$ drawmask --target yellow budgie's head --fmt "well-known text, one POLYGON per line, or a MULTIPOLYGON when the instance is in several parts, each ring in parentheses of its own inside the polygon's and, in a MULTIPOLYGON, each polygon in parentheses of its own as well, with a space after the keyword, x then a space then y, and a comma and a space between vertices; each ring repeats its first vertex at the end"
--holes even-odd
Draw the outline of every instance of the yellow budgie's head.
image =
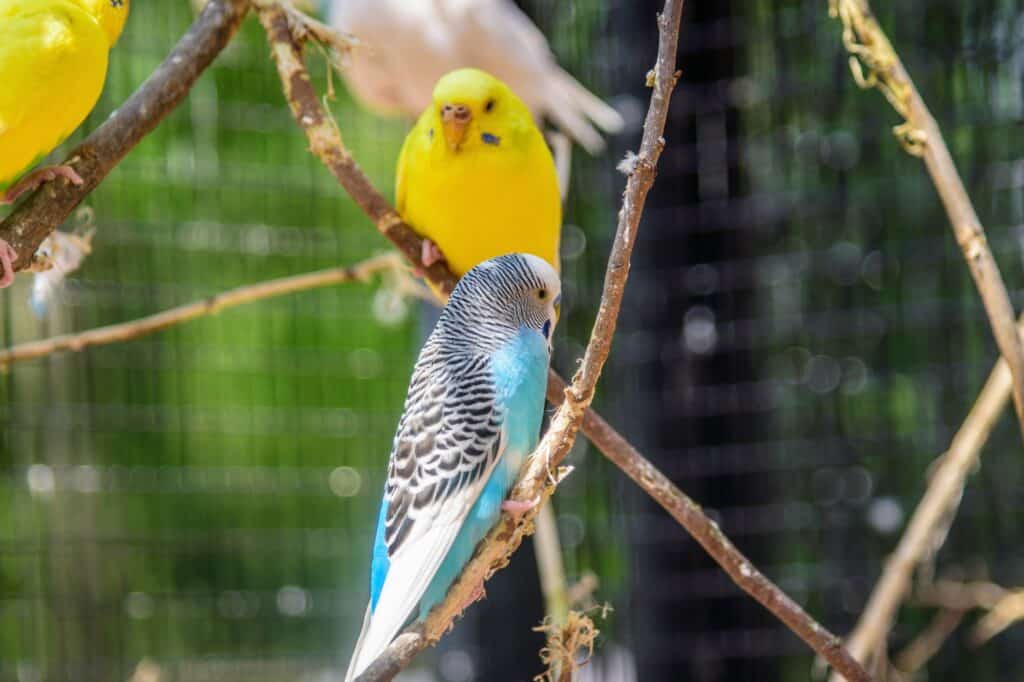
POLYGON ((130 0, 77 0, 75 1, 97 20, 107 35, 111 47, 117 42, 129 13, 130 0))
POLYGON ((531 113, 522 101, 502 81, 479 69, 465 68, 448 73, 438 81, 433 92, 432 116, 435 120, 429 132, 435 144, 445 144, 449 150, 455 153, 483 147, 500 147, 504 142, 512 139, 521 131, 534 125, 531 113), (441 134, 435 136, 435 130, 441 134))

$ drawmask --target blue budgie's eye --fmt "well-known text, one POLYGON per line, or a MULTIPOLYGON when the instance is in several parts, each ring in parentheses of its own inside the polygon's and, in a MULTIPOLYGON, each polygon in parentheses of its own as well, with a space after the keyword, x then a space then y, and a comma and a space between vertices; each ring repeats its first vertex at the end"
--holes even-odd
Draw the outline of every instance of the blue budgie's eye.
POLYGON ((550 338, 551 328, 551 321, 547 319, 542 326, 541 331, 546 340, 550 338))

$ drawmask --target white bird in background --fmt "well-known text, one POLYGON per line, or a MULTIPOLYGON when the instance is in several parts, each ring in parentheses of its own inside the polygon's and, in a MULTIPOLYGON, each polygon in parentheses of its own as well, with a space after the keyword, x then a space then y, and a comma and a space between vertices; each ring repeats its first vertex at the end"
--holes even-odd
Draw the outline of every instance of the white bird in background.
POLYGON ((557 64, 545 36, 511 0, 327 0, 329 21, 333 27, 356 36, 365 46, 353 50, 345 57, 342 74, 354 96, 366 106, 382 114, 415 117, 431 104, 433 86, 442 75, 461 67, 474 67, 487 71, 506 83, 527 105, 538 120, 546 119, 592 154, 602 151, 605 143, 599 129, 612 134, 623 128, 623 119, 617 111, 590 92, 557 64))

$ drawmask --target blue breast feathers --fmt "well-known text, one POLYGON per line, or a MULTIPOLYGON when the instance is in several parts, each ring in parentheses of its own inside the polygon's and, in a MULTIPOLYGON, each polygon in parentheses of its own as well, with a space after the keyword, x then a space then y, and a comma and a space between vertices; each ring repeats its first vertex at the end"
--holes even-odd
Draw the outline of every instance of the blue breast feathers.
POLYGON ((522 328, 517 336, 498 351, 492 359, 492 370, 497 391, 497 405, 504 415, 503 436, 505 442, 503 454, 465 520, 454 543, 428 587, 420 604, 420 619, 425 618, 430 609, 442 600, 451 584, 471 557, 476 546, 499 518, 501 502, 505 499, 525 459, 537 445, 543 413, 548 361, 547 343, 537 330, 522 328))

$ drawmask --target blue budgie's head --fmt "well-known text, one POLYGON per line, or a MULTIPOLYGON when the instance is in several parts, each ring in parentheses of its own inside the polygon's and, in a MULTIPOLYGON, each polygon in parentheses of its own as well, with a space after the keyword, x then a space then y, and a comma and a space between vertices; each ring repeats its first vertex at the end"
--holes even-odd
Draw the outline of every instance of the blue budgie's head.
POLYGON ((561 297, 561 285, 557 272, 544 259, 528 254, 509 254, 484 261, 465 274, 455 288, 438 322, 438 329, 453 333, 482 348, 495 348, 512 336, 525 330, 535 332, 543 337, 549 348, 554 328, 558 320, 561 297))

